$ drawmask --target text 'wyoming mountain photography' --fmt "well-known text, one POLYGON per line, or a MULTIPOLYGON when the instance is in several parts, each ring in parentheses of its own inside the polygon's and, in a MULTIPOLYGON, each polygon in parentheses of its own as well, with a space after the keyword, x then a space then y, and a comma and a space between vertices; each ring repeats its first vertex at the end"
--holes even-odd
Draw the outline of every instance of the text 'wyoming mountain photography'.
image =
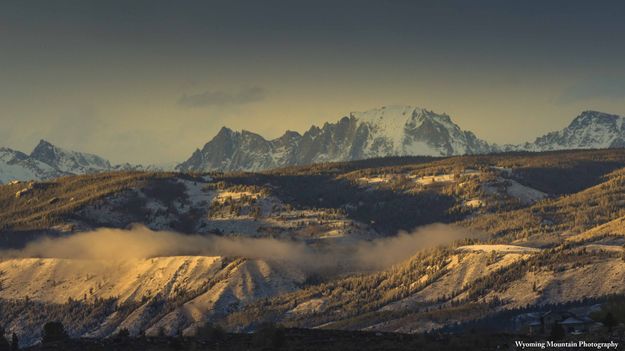
POLYGON ((618 1, 403 1, 281 1, 112 0, 0 1, 0 350, 124 351, 229 350, 625 350, 625 3, 618 1))

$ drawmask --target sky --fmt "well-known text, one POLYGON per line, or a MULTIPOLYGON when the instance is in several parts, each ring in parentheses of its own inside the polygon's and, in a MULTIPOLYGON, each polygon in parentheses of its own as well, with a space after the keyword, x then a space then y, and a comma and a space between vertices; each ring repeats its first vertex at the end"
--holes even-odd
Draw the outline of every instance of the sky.
POLYGON ((411 105, 449 114, 456 123, 492 143, 518 143, 528 141, 547 132, 563 128, 584 109, 625 115, 625 3, 621 1, 399 1, 368 0, 267 1, 124 1, 110 0, 0 1, 0 145, 29 153, 41 138, 66 148, 95 153, 116 162, 155 163, 181 162, 211 139, 222 126, 253 131, 271 139, 289 130, 304 132, 312 125, 336 120, 352 111, 362 111, 386 105, 411 105))

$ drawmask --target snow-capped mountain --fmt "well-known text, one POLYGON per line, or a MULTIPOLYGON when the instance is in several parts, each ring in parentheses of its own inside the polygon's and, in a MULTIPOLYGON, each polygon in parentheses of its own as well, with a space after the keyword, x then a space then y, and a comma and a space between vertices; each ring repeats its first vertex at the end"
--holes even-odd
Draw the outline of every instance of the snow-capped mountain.
POLYGON ((362 159, 375 157, 417 155, 442 156, 487 153, 493 150, 488 143, 478 138, 471 132, 462 130, 446 114, 438 114, 428 110, 407 106, 380 107, 364 112, 353 112, 334 123, 325 123, 321 128, 314 126, 302 135, 296 132, 288 131, 278 139, 268 140, 257 134, 247 131, 237 132, 224 127, 217 135, 200 150, 196 150, 188 160, 180 164, 176 169, 180 171, 239 170, 252 171, 283 166, 362 159))
POLYGON ((519 150, 536 151, 542 151, 572 149, 618 148, 625 147, 625 117, 594 111, 584 111, 571 122, 569 126, 559 131, 554 131, 538 138, 533 142, 517 146, 515 149, 519 150))
MULTIPOLYGON (((6 183, 15 180, 25 181, 50 179, 68 175, 75 175, 111 171, 165 171, 164 167, 156 166, 145 166, 128 164, 116 165, 111 165, 109 161, 97 155, 68 150, 54 145, 42 139, 30 155, 7 148, 0 148, 0 184, 6 183)), ((170 166, 167 170, 171 170, 174 166, 170 166)))
POLYGON ((111 164, 106 160, 96 155, 68 150, 56 146, 42 139, 29 156, 32 158, 45 163, 62 172, 70 174, 81 174, 99 172, 111 169, 111 164))
POLYGON ((24 153, 7 148, 0 148, 0 184, 9 182, 13 180, 36 180, 53 178, 64 175, 64 173, 45 163, 30 157, 24 153))
POLYGON ((91 154, 62 149, 42 139, 30 155, 7 148, 0 148, 0 184, 12 180, 42 180, 66 175, 110 171, 241 171, 254 171, 287 166, 329 162, 346 161, 389 156, 444 156, 492 153, 506 151, 545 151, 571 149, 612 148, 625 147, 625 117, 594 111, 584 111, 562 130, 552 132, 524 144, 499 146, 480 139, 471 132, 461 129, 448 115, 408 106, 388 106, 361 112, 353 112, 334 123, 325 123, 322 127, 313 126, 303 134, 288 130, 279 138, 268 140, 260 135, 246 130, 236 131, 223 127, 214 138, 192 154, 190 158, 179 164, 143 165, 127 164, 113 165, 104 158, 91 154))

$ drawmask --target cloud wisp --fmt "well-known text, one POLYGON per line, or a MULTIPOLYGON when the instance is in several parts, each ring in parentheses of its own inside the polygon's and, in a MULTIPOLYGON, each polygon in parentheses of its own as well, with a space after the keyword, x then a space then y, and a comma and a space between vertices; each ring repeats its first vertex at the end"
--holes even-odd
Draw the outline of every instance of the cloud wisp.
POLYGON ((153 231, 143 226, 135 226, 129 230, 104 228, 60 238, 45 238, 28 244, 24 249, 0 251, 0 257, 9 258, 55 258, 110 261, 170 256, 225 256, 276 261, 292 265, 310 273, 327 272, 339 270, 382 270, 405 260, 421 250, 447 244, 471 236, 467 231, 448 225, 437 224, 420 228, 410 233, 403 232, 394 237, 368 241, 348 241, 320 247, 312 247, 301 242, 265 238, 223 237, 211 235, 188 235, 165 231, 153 231))
POLYGON ((242 105, 260 101, 264 99, 266 94, 264 89, 256 86, 242 89, 238 92, 214 91, 206 91, 201 93, 189 94, 183 94, 176 103, 183 108, 196 108, 214 106, 219 106, 242 105))

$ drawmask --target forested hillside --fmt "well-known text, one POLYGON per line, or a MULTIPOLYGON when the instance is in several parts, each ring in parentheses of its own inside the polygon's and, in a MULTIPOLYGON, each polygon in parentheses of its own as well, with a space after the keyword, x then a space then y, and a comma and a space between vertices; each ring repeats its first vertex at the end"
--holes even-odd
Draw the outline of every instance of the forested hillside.
POLYGON ((0 186, 0 253, 0 313, 4 327, 19 332, 25 344, 38 341, 41 324, 53 319, 61 320, 71 336, 109 336, 127 329, 131 335, 193 335, 203 324, 212 323, 234 331, 253 331, 265 322, 298 328, 317 328, 417 333, 485 322, 504 313, 570 304, 583 305, 625 293, 624 235, 625 205, 625 149, 424 158, 403 157, 287 168, 258 173, 206 173, 202 174, 119 172, 64 177, 43 182, 17 182, 0 186))

